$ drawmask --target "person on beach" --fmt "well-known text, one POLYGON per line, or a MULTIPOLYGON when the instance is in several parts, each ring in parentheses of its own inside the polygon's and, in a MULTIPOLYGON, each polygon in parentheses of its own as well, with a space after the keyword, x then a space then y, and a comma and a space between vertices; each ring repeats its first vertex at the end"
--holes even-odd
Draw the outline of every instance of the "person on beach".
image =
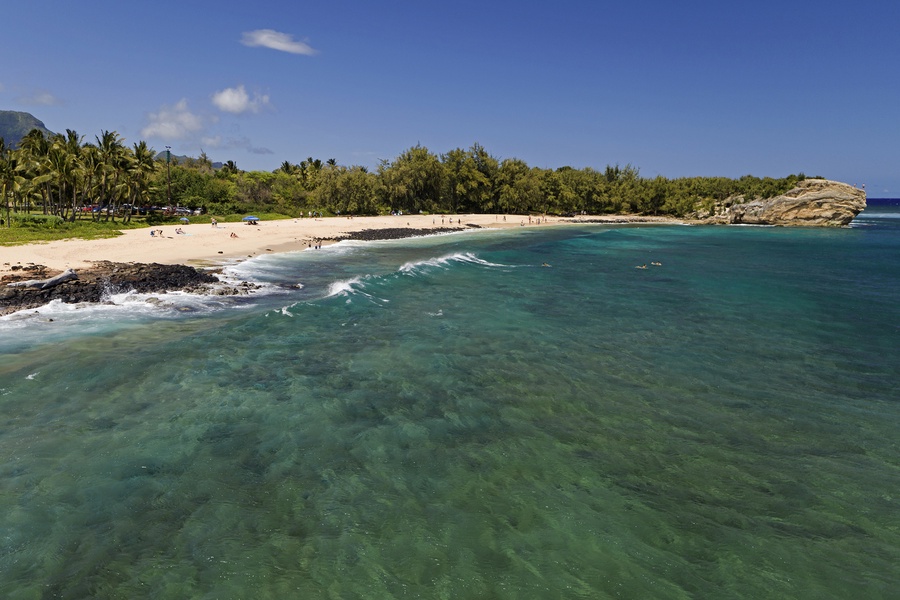
POLYGON ((211 225, 213 228, 217 228, 217 220, 214 218, 212 218, 211 221, 211 225))

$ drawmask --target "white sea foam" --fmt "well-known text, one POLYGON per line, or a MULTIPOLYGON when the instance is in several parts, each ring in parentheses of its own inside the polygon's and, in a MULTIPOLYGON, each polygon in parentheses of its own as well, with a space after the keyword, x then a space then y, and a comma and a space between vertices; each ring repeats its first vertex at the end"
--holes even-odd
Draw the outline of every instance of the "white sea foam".
POLYGON ((378 297, 366 291, 368 286, 380 278, 372 276, 365 276, 363 277, 355 277, 351 279, 336 281, 330 284, 326 297, 345 297, 347 303, 351 303, 353 297, 358 296, 366 299, 375 304, 382 305, 389 303, 390 300, 378 297))
POLYGON ((366 298, 373 302, 381 305, 387 304, 390 300, 371 294, 373 288, 384 285, 399 276, 414 276, 423 275, 431 270, 448 268, 454 264, 470 264, 493 268, 510 268, 510 265, 499 264, 484 260, 470 252, 458 252, 452 254, 407 262, 400 266, 395 272, 391 272, 380 275, 367 274, 339 280, 330 283, 324 297, 345 297, 349 303, 353 297, 357 296, 366 298))
POLYGON ((347 295, 355 293, 362 287, 362 278, 358 277, 347 280, 343 280, 332 282, 329 287, 326 297, 329 297, 341 295, 347 295))
POLYGON ((463 253, 456 253, 417 261, 407 262, 398 269, 400 273, 406 275, 417 275, 425 271, 429 268, 446 268, 452 263, 464 263, 475 264, 489 267, 510 268, 510 265, 504 265, 487 261, 478 257, 474 253, 468 252, 463 253))
MULTIPOLYGON (((285 287, 273 284, 270 280, 283 281, 284 257, 297 253, 288 253, 279 255, 266 255, 258 257, 239 263, 225 266, 217 277, 226 285, 237 285, 244 282, 250 282, 259 287, 253 291, 253 295, 261 295, 285 293, 285 287)), ((303 283, 297 282, 292 286, 297 289, 302 287, 303 283)))
POLYGON ((102 303, 66 303, 56 299, 42 306, 0 316, 0 333, 18 332, 22 334, 30 330, 45 332, 50 326, 59 334, 68 329, 86 331, 103 330, 118 322, 125 323, 146 320, 179 318, 186 314, 208 314, 229 308, 248 307, 253 303, 235 303, 236 296, 222 296, 175 291, 164 293, 138 293, 133 291, 121 292, 110 290, 104 294, 102 303))

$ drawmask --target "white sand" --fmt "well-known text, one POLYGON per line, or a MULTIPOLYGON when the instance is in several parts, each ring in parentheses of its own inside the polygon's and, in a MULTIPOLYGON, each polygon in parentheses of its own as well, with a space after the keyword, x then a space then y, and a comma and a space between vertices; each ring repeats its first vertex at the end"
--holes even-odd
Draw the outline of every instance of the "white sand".
MULTIPOLYGON (((0 274, 9 271, 12 265, 42 264, 53 270, 82 269, 97 261, 206 265, 232 262, 264 253, 301 250, 317 239, 337 237, 345 233, 367 229, 406 228, 426 229, 461 226, 458 222, 488 227, 544 226, 529 222, 527 217, 494 215, 465 215, 449 217, 404 215, 400 216, 305 219, 262 221, 256 226, 242 223, 220 223, 216 228, 204 217, 193 217, 193 224, 128 230, 119 237, 95 240, 73 239, 13 246, 0 246, 0 274), (149 236, 151 229, 164 231, 161 238, 149 236), (179 227, 185 234, 175 234, 179 227)), ((557 224, 561 219, 548 217, 545 224, 557 224)))

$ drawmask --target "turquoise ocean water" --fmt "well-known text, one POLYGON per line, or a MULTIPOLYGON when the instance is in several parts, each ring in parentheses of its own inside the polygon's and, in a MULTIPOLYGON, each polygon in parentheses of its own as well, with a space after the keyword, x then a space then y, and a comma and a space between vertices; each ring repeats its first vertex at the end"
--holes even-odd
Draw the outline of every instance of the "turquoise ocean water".
POLYGON ((173 294, 157 307, 139 296, 110 292, 110 306, 56 307, 0 319, 0 597, 15 598, 897 598, 900 581, 900 205, 873 203, 849 229, 817 230, 751 227, 615 226, 534 227, 387 242, 340 244, 316 251, 266 256, 229 269, 230 277, 266 282, 265 293, 251 298, 210 299, 173 294))

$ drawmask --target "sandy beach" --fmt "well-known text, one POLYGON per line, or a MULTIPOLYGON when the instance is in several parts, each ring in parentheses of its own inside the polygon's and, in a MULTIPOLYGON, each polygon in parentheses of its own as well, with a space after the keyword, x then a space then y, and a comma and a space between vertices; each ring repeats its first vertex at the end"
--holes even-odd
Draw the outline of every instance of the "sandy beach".
MULTIPOLYGON (((9 271, 12 266, 43 265, 52 270, 79 269, 87 268, 95 261, 183 264, 198 266, 230 263, 265 253, 301 250, 320 240, 339 238, 348 233, 372 229, 411 228, 424 230, 468 226, 495 228, 512 227, 536 227, 578 222, 572 218, 547 217, 538 222, 536 217, 508 216, 489 214, 444 216, 416 215, 364 217, 335 217, 315 219, 290 219, 259 222, 256 226, 239 223, 220 223, 214 228, 207 218, 202 224, 195 217, 192 224, 154 227, 163 231, 162 237, 150 237, 151 228, 127 230, 120 237, 94 240, 75 239, 0 247, 0 275, 9 271), (185 233, 175 233, 178 228, 185 233)), ((615 215, 600 217, 583 217, 592 221, 599 219, 610 222, 632 222, 639 217, 615 215)), ((673 219, 640 217, 641 221, 673 222, 673 219)))

